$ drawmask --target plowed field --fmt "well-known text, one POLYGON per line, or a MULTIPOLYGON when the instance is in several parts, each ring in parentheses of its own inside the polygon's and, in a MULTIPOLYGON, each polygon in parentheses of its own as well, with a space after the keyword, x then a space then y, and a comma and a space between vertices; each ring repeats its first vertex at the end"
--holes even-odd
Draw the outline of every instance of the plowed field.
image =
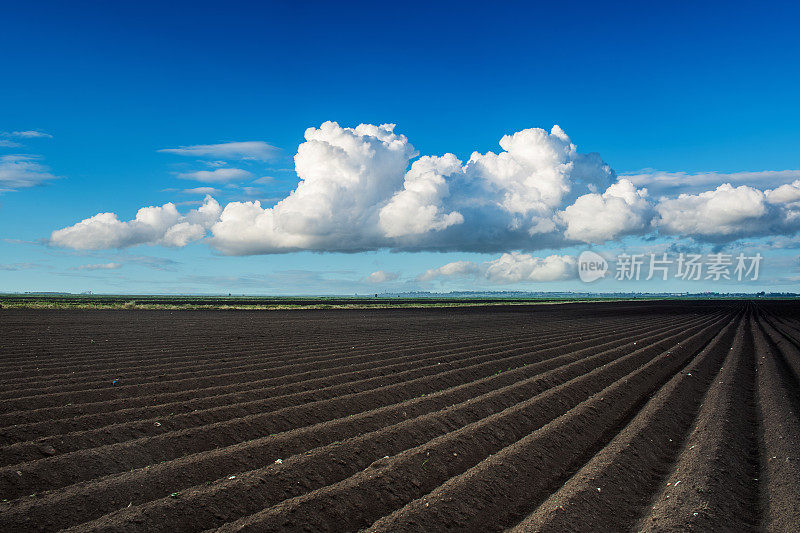
POLYGON ((792 302, 666 301, 430 309, 278 311, 0 310, 0 530, 5 531, 357 531, 681 531, 800 531, 800 307, 792 302))

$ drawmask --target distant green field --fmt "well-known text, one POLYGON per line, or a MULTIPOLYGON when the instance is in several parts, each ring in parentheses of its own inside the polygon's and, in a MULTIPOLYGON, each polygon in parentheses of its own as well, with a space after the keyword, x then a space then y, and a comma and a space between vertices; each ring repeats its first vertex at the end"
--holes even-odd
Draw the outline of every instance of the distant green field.
POLYGON ((332 296, 306 297, 186 296, 78 295, 27 295, 0 295, 0 304, 3 308, 54 309, 163 309, 171 310, 216 309, 270 310, 289 309, 363 309, 386 308, 415 308, 552 304, 590 302, 630 301, 678 299, 750 299, 752 295, 716 296, 623 295, 587 296, 487 297, 449 297, 445 296, 419 297, 354 297, 332 296))
MULTIPOLYGON (((348 309, 454 307, 471 306, 551 304, 573 302, 610 301, 629 300, 632 298, 606 297, 584 298, 547 297, 527 298, 452 298, 440 297, 402 298, 370 297, 216 297, 194 296, 126 296, 122 295, 64 296, 34 295, 0 295, 0 304, 3 308, 76 309, 258 309, 348 309)), ((635 298, 639 300, 648 298, 635 298)))

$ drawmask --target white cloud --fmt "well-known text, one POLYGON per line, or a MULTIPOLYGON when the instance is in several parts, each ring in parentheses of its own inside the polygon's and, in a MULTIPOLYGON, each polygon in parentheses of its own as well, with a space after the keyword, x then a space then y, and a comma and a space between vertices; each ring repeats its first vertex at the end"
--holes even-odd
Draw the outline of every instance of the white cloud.
POLYGON ((784 184, 772 190, 765 191, 765 196, 768 203, 773 204, 790 204, 800 202, 800 180, 797 180, 790 184, 784 184))
POLYGON ((248 141, 246 142, 232 142, 216 144, 183 146, 178 148, 170 148, 158 150, 163 153, 170 153, 179 155, 199 157, 208 157, 227 160, 234 159, 244 159, 264 161, 274 158, 279 150, 268 143, 260 141, 248 141))
POLYGON ((185 173, 180 173, 176 176, 181 179, 192 180, 208 183, 223 183, 238 180, 243 180, 252 178, 253 174, 243 169, 231 168, 219 168, 212 171, 204 170, 185 173))
POLYGON ((168 203, 159 207, 146 207, 139 210, 132 221, 120 221, 115 213, 101 213, 71 226, 53 232, 50 238, 51 245, 83 250, 92 250, 128 247, 143 244, 170 246, 184 246, 205 236, 208 227, 216 221, 221 210, 219 205, 212 197, 206 197, 202 206, 189 212, 185 215, 180 214, 174 204, 168 203))
POLYGON ((0 147, 9 148, 14 148, 22 146, 21 144, 16 142, 5 139, 0 139, 0 147))
POLYGON ((517 215, 533 215, 532 233, 538 233, 540 220, 550 217, 576 183, 589 183, 597 185, 607 185, 613 181, 613 171, 595 154, 579 154, 576 147, 560 127, 554 126, 550 133, 538 128, 527 129, 504 137, 500 140, 500 145, 505 151, 498 154, 491 152, 484 154, 474 152, 470 158, 467 171, 472 177, 484 180, 491 189, 495 189, 501 199, 501 205, 507 212, 517 215))
POLYGON ((424 156, 412 164, 410 171, 406 173, 402 191, 397 192, 379 212, 380 225, 386 237, 397 237, 443 230, 449 226, 464 223, 464 217, 457 211, 443 213, 441 206, 442 199, 450 194, 445 178, 462 172, 461 162, 452 153, 441 157, 424 156))
POLYGON ((449 263, 437 268, 428 270, 424 273, 417 277, 417 281, 428 281, 440 278, 460 278, 473 277, 479 274, 480 270, 479 266, 475 262, 463 260, 449 263))
POLYGON ((662 200, 656 208, 661 218, 657 222, 662 232, 673 234, 708 236, 742 234, 746 224, 752 227, 768 212, 763 191, 744 185, 735 188, 729 184, 724 184, 711 191, 707 191, 697 195, 681 194, 678 198, 662 200))
POLYGON ((56 179, 56 176, 52 175, 47 167, 37 162, 38 157, 26 155, 7 155, 5 156, 0 156, 0 190, 11 190, 36 186, 48 180, 56 179))
POLYGON ((661 233, 690 236, 703 240, 716 241, 729 241, 748 236, 782 235, 795 233, 800 226, 800 213, 795 202, 800 196, 799 183, 779 187, 773 190, 764 191, 745 185, 734 187, 730 184, 724 184, 711 191, 707 191, 696 195, 682 194, 673 199, 663 199, 656 207, 659 217, 656 223, 661 233))
POLYGON ((643 232, 649 225, 652 215, 652 209, 646 198, 648 190, 644 189, 637 190, 630 180, 621 179, 612 185, 602 194, 592 193, 582 196, 560 213, 560 217, 566 224, 565 236, 570 239, 587 243, 602 243, 624 235, 643 232))
POLYGON ((118 269, 122 267, 122 263, 112 262, 108 262, 110 263, 90 264, 82 265, 76 268, 76 270, 88 270, 92 271, 97 270, 114 270, 118 269))
POLYGON ((486 263, 485 276, 488 280, 498 283, 535 282, 543 282, 554 281, 575 278, 577 260, 571 256, 552 255, 542 258, 516 252, 504 254, 498 259, 486 263))
POLYGON ((378 220, 379 208, 401 187, 409 160, 417 154, 406 138, 393 132, 394 125, 360 125, 355 128, 342 128, 334 122, 326 122, 319 128, 308 128, 305 133, 306 142, 301 144, 295 157, 296 171, 301 180, 295 190, 272 208, 264 209, 259 202, 232 202, 225 207, 219 222, 212 227, 212 244, 226 254, 272 253, 306 249, 325 251, 346 251, 373 248, 383 240, 378 220))
POLYGON ((22 138, 52 138, 52 135, 43 132, 32 130, 25 131, 20 131, 6 132, 2 135, 7 136, 22 138))
POLYGON ((553 255, 542 258, 516 252, 502 254, 498 259, 484 262, 480 264, 469 261, 459 261, 447 264, 435 269, 430 269, 418 277, 418 281, 429 281, 439 279, 470 278, 486 281, 497 284, 526 282, 549 282, 575 278, 577 261, 574 257, 566 255, 553 255))
POLYGON ((397 280, 400 274, 381 270, 372 273, 366 277, 365 281, 372 283, 384 283, 397 280))

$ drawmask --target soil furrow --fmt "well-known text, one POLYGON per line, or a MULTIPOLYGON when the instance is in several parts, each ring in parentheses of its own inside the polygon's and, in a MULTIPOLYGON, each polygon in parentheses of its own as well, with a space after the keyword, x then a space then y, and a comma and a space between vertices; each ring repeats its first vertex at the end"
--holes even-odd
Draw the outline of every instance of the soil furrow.
MULTIPOLYGON (((324 529, 335 523, 344 531, 366 526, 410 501, 425 494, 447 480, 473 467, 475 463, 507 447, 526 440, 551 424, 551 420, 585 402, 586 396, 597 395, 605 387, 620 380, 626 384, 644 368, 655 366, 663 371, 673 365, 659 365, 652 361, 682 360, 690 355, 678 355, 684 352, 695 353, 716 334, 721 325, 719 320, 699 331, 686 331, 676 339, 669 339, 647 347, 662 351, 660 356, 651 353, 641 357, 645 350, 640 350, 540 396, 411 450, 374 465, 359 474, 339 483, 290 500, 239 521, 223 526, 222 530, 278 531, 292 528, 294 521, 299 519, 315 528, 324 529), (357 503, 369 500, 368 507, 357 503)), ((423 530, 430 531, 447 529, 434 525, 423 530)), ((484 506, 468 500, 467 505, 477 505, 476 509, 484 506)), ((404 530, 406 522, 392 530, 404 530)))
POLYGON ((629 531, 648 505, 653 494, 660 491, 662 482, 687 436, 705 394, 718 372, 721 364, 729 355, 734 336, 744 333, 745 323, 740 321, 738 325, 733 322, 682 371, 672 378, 616 437, 534 511, 511 531, 518 533, 531 531, 544 532, 574 531, 590 533, 600 531, 629 531))
MULTIPOLYGON (((445 361, 461 354, 476 355, 483 353, 501 353, 497 346, 488 348, 465 345, 457 349, 444 351, 440 354, 426 352, 416 355, 393 357, 382 359, 376 353, 367 363, 355 364, 347 358, 333 361, 334 367, 319 361, 293 365, 265 371, 266 378, 242 382, 239 375, 228 378, 216 376, 215 386, 200 388, 189 387, 179 392, 144 395, 134 398, 122 398, 87 404, 71 405, 67 407, 33 408, 23 411, 3 414, 0 418, 6 425, 34 424, 38 421, 47 421, 49 430, 63 432, 75 431, 80 428, 59 427, 50 421, 69 418, 71 423, 79 423, 83 419, 91 420, 91 414, 97 414, 93 419, 108 420, 110 411, 117 411, 113 416, 119 416, 119 421, 125 420, 120 411, 127 409, 142 413, 135 418, 146 418, 148 408, 157 408, 154 414, 162 415, 174 412, 185 412, 226 402, 222 395, 240 393, 234 397, 245 402, 248 394, 263 398, 264 387, 274 383, 284 385, 306 381, 316 378, 335 375, 336 370, 345 369, 344 374, 366 369, 372 371, 402 361, 410 363, 416 361, 445 361), (315 368, 304 372, 304 368, 315 368), (118 405, 121 409, 112 409, 118 405)), ((541 348, 566 342, 564 336, 557 338, 546 337, 520 344, 502 344, 503 348, 523 351, 527 347, 541 348)), ((0 429, 0 436, 12 441, 14 432, 24 429, 20 427, 12 429, 0 429)), ((599 333, 592 330, 582 333, 581 338, 589 338, 596 334, 598 338, 606 333, 601 329, 599 333)), ((631 328, 620 328, 615 331, 625 331, 631 328)))
POLYGON ((760 423, 759 428, 761 471, 759 478, 761 489, 762 520, 761 525, 766 532, 795 532, 800 524, 800 445, 800 411, 798 407, 800 392, 796 379, 789 374, 790 370, 784 361, 800 355, 794 345, 779 337, 774 329, 760 321, 753 324, 757 363, 757 393, 760 423))
MULTIPOLYGON (((220 511, 196 513, 190 522, 180 512, 188 505, 218 509, 221 502, 226 502, 224 518, 228 520, 238 511, 237 518, 292 496, 345 478, 387 454, 395 454, 516 404, 559 384, 586 374, 594 368, 613 361, 626 352, 618 348, 590 356, 577 358, 577 353, 548 360, 504 373, 507 377, 511 373, 533 376, 501 387, 499 376, 490 378, 493 383, 486 383, 489 392, 479 395, 464 388, 459 396, 447 395, 445 390, 436 405, 446 409, 411 418, 376 431, 308 451, 278 466, 280 485, 275 485, 275 464, 265 470, 239 474, 246 467, 257 467, 265 463, 254 462, 253 457, 265 458, 267 463, 304 451, 304 445, 311 436, 320 443, 320 435, 301 435, 294 447, 285 442, 279 451, 274 446, 278 439, 262 439, 235 450, 221 450, 155 466, 149 469, 109 479, 103 486, 102 494, 124 495, 137 504, 149 495, 136 488, 146 484, 152 491, 166 495, 186 487, 175 484, 175 480, 198 482, 220 478, 237 472, 236 481, 224 481, 209 488, 202 486, 190 495, 184 492, 180 499, 165 498, 145 509, 133 508, 111 521, 118 527, 120 520, 124 520, 123 530, 131 530, 141 523, 145 530, 189 529, 192 523, 197 530, 212 520, 221 524, 223 515, 220 511), (159 515, 158 524, 141 519, 142 513, 159 515), (186 472, 197 472, 205 478, 190 478, 186 472), (240 458, 235 471, 230 469, 237 454, 240 458), (460 397, 468 399, 455 405, 450 404, 460 397), (221 470, 216 465, 224 465, 228 470, 221 470)), ((69 523, 62 515, 74 508, 76 498, 94 497, 92 508, 98 508, 97 498, 76 487, 70 500, 60 494, 51 501, 37 500, 13 510, 13 515, 21 517, 20 528, 34 517, 41 517, 40 523, 69 523)), ((420 411, 415 399, 403 409, 403 418, 420 411)), ((370 428, 363 419, 355 423, 362 430, 370 428)), ((338 438, 350 436, 339 433, 338 438)), ((645 349, 654 352, 657 348, 645 349)))
MULTIPOLYGON (((42 486, 63 486, 86 480, 94 473, 110 474, 198 452, 257 438, 302 426, 347 416, 454 386, 518 366, 537 362, 569 351, 555 348, 540 354, 514 356, 506 359, 486 361, 470 368, 442 371, 429 376, 418 377, 404 383, 393 383, 364 391, 341 394, 330 393, 327 398, 273 411, 206 425, 200 420, 191 428, 99 447, 77 451, 22 464, 0 468, 0 489, 11 498, 39 491, 42 486)), ((317 390, 310 398, 320 398, 317 390)))
MULTIPOLYGON (((651 503, 651 507, 638 524, 639 531, 717 530, 736 531, 752 531, 757 529, 759 524, 758 479, 758 459, 756 429, 754 348, 751 328, 749 322, 742 335, 737 336, 728 357, 704 399, 693 429, 662 488, 651 503)), ((753 319, 748 311, 748 322, 753 319)))

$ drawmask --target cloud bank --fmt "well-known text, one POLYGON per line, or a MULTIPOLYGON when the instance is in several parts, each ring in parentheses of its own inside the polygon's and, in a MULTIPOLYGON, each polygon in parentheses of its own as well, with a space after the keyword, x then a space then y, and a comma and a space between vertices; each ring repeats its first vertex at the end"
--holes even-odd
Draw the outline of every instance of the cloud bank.
MULTIPOLYGON (((308 128, 293 160, 300 181, 293 191, 270 208, 257 201, 231 202, 223 207, 209 197, 201 208, 181 216, 173 204, 141 209, 134 219, 123 223, 114 213, 102 213, 51 234, 52 245, 81 249, 121 248, 141 244, 182 246, 203 238, 222 254, 236 255, 284 253, 305 250, 321 252, 357 252, 367 250, 497 252, 555 249, 586 243, 599 244, 632 235, 676 235, 706 242, 728 242, 745 237, 795 234, 800 226, 800 181, 778 183, 795 175, 793 170, 759 177, 775 188, 763 189, 750 185, 719 184, 715 189, 653 197, 647 187, 662 191, 669 185, 690 181, 693 175, 654 173, 620 177, 595 153, 581 153, 560 127, 526 129, 500 138, 498 152, 473 152, 466 162, 451 154, 420 156, 412 144, 390 124, 343 127, 335 122, 325 122, 318 128, 308 128)), ((490 279, 531 278, 569 271, 569 262, 549 263, 543 275, 541 265, 530 265, 528 258, 511 254, 497 268, 479 265, 446 265, 454 275, 509 271, 490 279)), ((177 154, 221 158, 264 158, 273 148, 265 143, 228 143, 161 150, 177 154)), ((178 176, 214 184, 252 177, 250 173, 229 167, 178 176)), ((709 183, 723 176, 714 173, 695 178, 709 183)))

